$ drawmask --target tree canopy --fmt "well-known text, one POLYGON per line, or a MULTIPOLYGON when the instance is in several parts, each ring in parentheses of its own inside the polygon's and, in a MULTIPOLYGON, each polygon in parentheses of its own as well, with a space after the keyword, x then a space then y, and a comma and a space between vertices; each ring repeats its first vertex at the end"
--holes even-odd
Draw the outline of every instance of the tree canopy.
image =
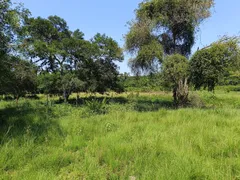
POLYGON ((195 35, 201 22, 202 22, 211 15, 211 8, 214 4, 214 0, 204 0, 206 1, 196 0, 151 0, 149 1, 145 1, 139 4, 139 7, 136 11, 136 19, 129 23, 131 28, 126 36, 126 43, 125 47, 128 52, 135 55, 130 64, 133 69, 141 69, 139 70, 149 69, 158 62, 163 62, 163 55, 168 55, 178 53, 187 57, 191 54, 191 49, 195 42, 195 35))
POLYGON ((214 43, 209 46, 198 51, 194 54, 190 61, 191 81, 196 89, 200 89, 202 87, 206 88, 210 91, 213 91, 215 87, 224 76, 225 75, 230 71, 235 69, 236 71, 239 67, 239 51, 239 45, 238 47, 239 39, 237 38, 227 37, 223 37, 218 41, 214 43))
MULTIPOLYGON (((13 88, 10 88, 13 84, 16 85, 13 81, 15 76, 17 75, 13 73, 13 68, 16 69, 16 65, 18 57, 14 57, 13 54, 17 54, 17 45, 19 38, 19 32, 27 16, 29 16, 30 12, 22 6, 21 5, 17 5, 13 7, 11 1, 9 0, 2 0, 0 4, 0 88, 1 86, 0 93, 4 93, 11 90, 12 93, 13 88)), ((18 63, 21 68, 23 64, 23 63, 24 62, 19 60, 18 63)), ((20 68, 18 72, 20 71, 20 68)), ((21 81, 16 81, 19 82, 21 81)))
POLYGON ((0 28, 0 82, 1 86, 0 91, 1 94, 14 94, 18 97, 30 92, 34 93, 37 87, 37 91, 49 94, 62 94, 66 102, 72 92, 85 91, 98 92, 103 93, 108 90, 113 90, 120 89, 118 81, 118 68, 115 62, 121 62, 123 59, 123 52, 116 41, 104 34, 97 34, 91 39, 87 41, 84 37, 84 33, 78 29, 71 31, 68 26, 66 21, 60 17, 56 16, 50 16, 46 18, 39 17, 35 18, 31 17, 30 12, 21 5, 13 5, 10 0, 3 0, 0 4, 1 17, 0 28))

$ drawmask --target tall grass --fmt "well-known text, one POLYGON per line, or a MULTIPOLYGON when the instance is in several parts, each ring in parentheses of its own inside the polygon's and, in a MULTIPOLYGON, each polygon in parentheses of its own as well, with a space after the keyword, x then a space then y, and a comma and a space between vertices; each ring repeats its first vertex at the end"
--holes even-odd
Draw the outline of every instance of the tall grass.
POLYGON ((240 179, 240 162, 239 158, 240 152, 240 95, 236 92, 225 93, 220 91, 215 94, 204 92, 198 92, 207 107, 203 108, 189 108, 176 110, 171 107, 171 96, 167 94, 156 95, 146 94, 130 99, 125 94, 126 100, 113 98, 108 104, 108 113, 99 115, 95 113, 88 116, 83 116, 86 108, 84 105, 78 107, 74 105, 58 104, 47 105, 41 101, 32 101, 21 100, 18 106, 10 102, 0 102, 0 179, 130 179, 130 177, 139 179, 240 179))

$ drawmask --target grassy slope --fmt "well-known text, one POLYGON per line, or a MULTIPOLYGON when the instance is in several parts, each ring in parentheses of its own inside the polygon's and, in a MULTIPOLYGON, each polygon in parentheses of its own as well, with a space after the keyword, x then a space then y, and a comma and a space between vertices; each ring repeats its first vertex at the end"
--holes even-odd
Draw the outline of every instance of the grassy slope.
POLYGON ((86 108, 67 105, 55 105, 48 107, 40 100, 34 100, 28 101, 22 100, 18 108, 11 102, 0 102, 0 179, 127 179, 131 176, 141 179, 235 179, 240 178, 240 97, 238 92, 225 93, 220 91, 214 96, 205 92, 199 93, 207 105, 206 109, 193 109, 189 108, 176 110, 171 109, 170 94, 146 94, 136 97, 128 96, 126 101, 112 101, 109 106, 109 113, 105 115, 85 115, 86 108))

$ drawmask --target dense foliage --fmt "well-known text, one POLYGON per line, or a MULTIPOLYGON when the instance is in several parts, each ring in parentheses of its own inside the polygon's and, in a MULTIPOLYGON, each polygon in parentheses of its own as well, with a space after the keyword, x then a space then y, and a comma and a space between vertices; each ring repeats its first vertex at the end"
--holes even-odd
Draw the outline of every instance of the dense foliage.
POLYGON ((202 87, 206 88, 210 91, 213 91, 216 85, 226 76, 232 71, 235 72, 239 67, 239 52, 238 39, 231 39, 233 38, 227 39, 226 38, 222 39, 208 47, 198 51, 192 57, 190 62, 191 80, 195 88, 196 89, 200 89, 202 87))
POLYGON ((171 88, 175 102, 179 101, 181 94, 188 94, 180 91, 185 89, 187 93, 190 81, 197 90, 203 87, 213 90, 216 84, 239 84, 238 69, 232 67, 238 67, 238 38, 228 40, 222 39, 199 51, 191 57, 190 65, 177 72, 173 69, 183 65, 181 60, 188 61, 181 56, 189 58, 195 41, 195 35, 201 23, 207 18, 211 16, 211 8, 215 5, 213 0, 202 1, 198 0, 151 0, 140 3, 136 13, 136 18, 129 23, 130 30, 125 37, 126 41, 125 48, 133 57, 128 61, 132 71, 136 76, 132 77, 119 74, 116 62, 123 62, 123 50, 114 39, 104 34, 97 33, 91 40, 84 39, 84 33, 77 29, 72 31, 65 20, 57 16, 50 16, 46 18, 39 17, 33 18, 28 10, 21 5, 13 3, 9 0, 2 0, 0 4, 0 42, 0 94, 12 94, 16 99, 27 94, 43 93, 47 95, 58 95, 66 101, 73 92, 80 92, 103 93, 109 91, 121 92, 125 90, 148 91, 156 91, 171 88), (146 76, 141 77, 144 72, 146 76), (185 84, 185 88, 180 87, 185 84))
POLYGON ((163 79, 161 74, 160 73, 147 75, 148 76, 130 76, 129 74, 125 73, 124 74, 120 74, 119 78, 119 82, 126 92, 151 92, 155 91, 155 92, 164 90, 168 90, 168 88, 165 88, 163 85, 163 79))
POLYGON ((20 6, 13 6, 10 1, 5 0, 0 4, 1 14, 0 37, 1 37, 0 60, 0 82, 1 86, 0 91, 1 94, 12 94, 17 97, 23 96, 27 93, 35 93, 39 92, 49 94, 62 95, 65 101, 67 101, 72 92, 86 91, 103 93, 109 90, 114 90, 119 92, 124 91, 118 82, 118 66, 114 63, 123 61, 123 52, 116 41, 104 34, 97 34, 90 40, 84 39, 84 34, 78 29, 74 31, 70 30, 65 20, 57 16, 50 16, 46 19, 41 17, 31 18, 29 11, 20 6))
POLYGON ((0 93, 6 92, 9 88, 12 90, 11 86, 16 82, 12 82, 13 78, 14 74, 12 70, 16 65, 16 59, 18 59, 18 57, 14 57, 12 54, 16 52, 16 45, 18 42, 19 35, 18 33, 24 21, 28 16, 29 15, 29 11, 25 9, 20 5, 17 5, 13 7, 11 1, 9 0, 1 0, 0 3, 0 88, 0 93))
MULTIPOLYGON (((161 62, 163 57, 162 58, 162 53, 167 54, 171 54, 178 53, 186 56, 190 55, 192 47, 194 43, 194 36, 197 29, 200 23, 211 15, 210 10, 214 3, 213 0, 209 0, 203 1, 197 0, 193 1, 187 0, 153 0, 149 1, 145 1, 139 5, 139 7, 136 11, 136 20, 130 22, 130 30, 126 37, 126 48, 129 52, 133 53, 137 53, 135 60, 137 64, 143 61, 142 55, 145 54, 144 60, 150 63, 157 59, 161 62)), ((141 66, 138 67, 142 68, 141 66)))
POLYGON ((161 179, 189 179, 193 180, 208 179, 239 179, 240 175, 240 120, 240 101, 239 96, 240 86, 214 87, 218 84, 240 85, 239 37, 224 37, 191 55, 191 49, 195 41, 195 35, 202 21, 209 17, 214 4, 214 0, 144 0, 136 11, 136 19, 130 23, 130 29, 126 37, 126 50, 132 55, 129 64, 134 75, 127 73, 119 74, 116 62, 122 62, 124 58, 122 49, 115 40, 104 34, 97 33, 92 39, 87 40, 79 29, 72 31, 62 17, 54 16, 33 18, 28 10, 21 5, 12 4, 10 0, 0 0, 0 179, 41 179, 45 180, 60 179, 161 179), (205 88, 214 93, 203 90, 195 92, 189 90, 205 88), (10 100, 14 97, 17 103, 10 100), (125 91, 132 92, 119 93, 125 91))
POLYGON ((22 60, 18 58, 14 57, 7 57, 10 58, 11 63, 8 68, 10 69, 10 70, 7 75, 7 76, 2 84, 3 85, 1 89, 2 93, 6 94, 9 93, 13 95, 18 101, 19 97, 23 96, 29 92, 35 93, 36 91, 36 87, 37 81, 36 83, 37 75, 37 67, 25 60, 22 60))

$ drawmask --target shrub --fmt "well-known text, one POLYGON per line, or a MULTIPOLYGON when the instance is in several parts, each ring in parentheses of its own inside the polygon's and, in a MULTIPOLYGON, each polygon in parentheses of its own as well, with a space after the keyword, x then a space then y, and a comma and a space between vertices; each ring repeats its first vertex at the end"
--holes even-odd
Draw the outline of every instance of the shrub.
POLYGON ((107 105, 106 107, 107 102, 106 97, 101 101, 97 99, 94 99, 85 101, 85 104, 87 108, 87 112, 90 114, 106 114, 107 112, 107 105))
POLYGON ((190 94, 189 97, 189 103, 188 103, 190 107, 201 108, 205 107, 205 104, 204 103, 198 94, 194 93, 192 94, 190 94))

